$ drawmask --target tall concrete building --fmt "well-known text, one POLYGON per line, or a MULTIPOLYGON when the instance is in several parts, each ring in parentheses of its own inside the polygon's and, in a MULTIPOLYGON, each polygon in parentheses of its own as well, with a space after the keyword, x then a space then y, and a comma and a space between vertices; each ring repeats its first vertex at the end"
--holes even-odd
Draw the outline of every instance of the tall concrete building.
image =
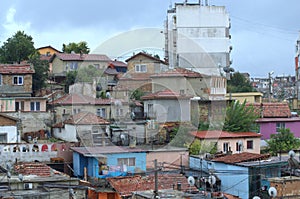
POLYGON ((208 5, 207 0, 206 0, 204 4, 200 1, 197 3, 190 3, 186 0, 182 3, 175 3, 175 7, 168 10, 167 14, 167 18, 165 26, 165 50, 166 50, 165 54, 166 58, 169 62, 170 68, 181 67, 194 70, 203 74, 212 75, 219 75, 221 74, 226 75, 225 71, 231 69, 230 53, 232 49, 230 42, 230 36, 229 32, 230 28, 230 22, 229 15, 226 11, 224 6, 218 6, 208 5))
POLYGON ((296 47, 295 64, 295 75, 296 79, 295 80, 296 82, 295 87, 297 88, 295 88, 297 103, 297 109, 299 109, 299 105, 298 101, 300 100, 300 73, 299 69, 300 63, 300 34, 299 32, 299 36, 296 42, 296 47))

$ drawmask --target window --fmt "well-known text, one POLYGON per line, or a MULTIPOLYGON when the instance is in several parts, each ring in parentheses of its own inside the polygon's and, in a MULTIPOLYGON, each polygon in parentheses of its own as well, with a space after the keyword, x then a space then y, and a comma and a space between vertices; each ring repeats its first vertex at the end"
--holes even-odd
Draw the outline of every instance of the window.
POLYGON ((281 130, 279 129, 285 129, 285 123, 281 122, 277 122, 279 123, 276 123, 276 131, 277 133, 281 130))
POLYGON ((30 103, 31 111, 40 111, 40 102, 32 102, 30 103))
POLYGON ((153 104, 148 104, 148 116, 150 117, 154 117, 154 108, 153 104))
POLYGON ((102 67, 100 68, 100 64, 94 64, 94 66, 96 69, 102 69, 102 67))
POLYGON ((247 149, 253 149, 253 140, 248 140, 247 143, 247 149))
POLYGON ((144 64, 139 64, 135 65, 135 72, 147 72, 147 66, 144 64))
POLYGON ((76 114, 80 112, 81 110, 78 108, 74 108, 73 110, 73 114, 76 114))
POLYGON ((0 73, 0 87, 2 84, 2 75, 0 73))
POLYGON ((4 134, 0 134, 0 143, 7 143, 7 134, 6 133, 4 134))
POLYGON ((18 102, 17 100, 15 103, 15 111, 20 111, 18 110, 23 111, 24 111, 24 101, 18 102))
POLYGON ((97 116, 104 118, 106 118, 106 109, 104 108, 98 108, 97 110, 97 114, 96 112, 97 116))
POLYGON ((116 116, 123 116, 123 109, 119 108, 117 108, 116 111, 116 116))
POLYGON ((78 63, 76 62, 71 62, 70 65, 70 70, 77 70, 78 68, 78 63))
POLYGON ((244 145, 238 142, 236 142, 236 150, 237 152, 241 152, 242 150, 242 146, 244 145))
POLYGON ((16 85, 23 85, 23 76, 14 76, 13 79, 13 84, 16 85))
POLYGON ((227 153, 229 150, 229 144, 230 143, 226 142, 224 143, 223 144, 223 152, 227 153))
POLYGON ((129 166, 135 166, 135 158, 120 158, 116 159, 118 160, 118 165, 120 166, 124 165, 129 166))

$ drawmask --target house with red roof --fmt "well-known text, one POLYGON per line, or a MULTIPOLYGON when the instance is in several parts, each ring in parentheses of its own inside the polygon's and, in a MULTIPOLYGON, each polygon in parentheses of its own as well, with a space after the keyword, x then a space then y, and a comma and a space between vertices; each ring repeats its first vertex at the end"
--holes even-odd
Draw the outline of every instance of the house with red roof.
POLYGON ((244 152, 248 152, 258 154, 260 154, 260 141, 261 135, 253 132, 230 132, 219 130, 209 130, 205 131, 197 131, 191 132, 191 134, 195 139, 199 139, 202 143, 209 145, 214 145, 217 149, 218 152, 225 153, 225 154, 230 153, 234 154, 244 152))
POLYGON ((109 63, 112 61, 107 55, 101 54, 81 54, 69 53, 71 54, 65 53, 55 53, 50 59, 49 61, 50 65, 50 71, 53 75, 54 80, 57 82, 61 82, 66 76, 67 72, 71 71, 75 71, 79 69, 79 68, 83 68, 87 67, 91 65, 98 69, 99 70, 104 71, 109 63))
POLYGON ((281 160, 277 157, 272 157, 268 154, 261 154, 245 152, 240 152, 242 153, 229 154, 217 157, 208 158, 196 156, 190 156, 190 168, 198 170, 201 169, 202 172, 209 172, 217 176, 217 177, 221 182, 220 189, 221 192, 225 192, 233 195, 238 196, 243 199, 253 198, 254 196, 258 196, 261 198, 266 198, 265 196, 269 197, 266 190, 264 191, 263 187, 270 188, 270 183, 269 178, 280 177, 281 175, 281 168, 287 165, 287 160, 281 160))
POLYGON ((94 113, 86 112, 80 112, 71 116, 66 120, 62 122, 58 123, 53 126, 53 136, 67 142, 79 142, 85 146, 103 146, 112 144, 108 136, 109 132, 108 131, 110 122, 98 116, 94 113))
POLYGON ((256 111, 260 116, 256 121, 256 122, 259 126, 259 131, 262 136, 262 140, 270 139, 270 135, 278 133, 281 128, 289 128, 292 133, 294 133, 294 136, 300 138, 300 117, 297 115, 292 113, 289 107, 288 103, 256 103, 248 105, 253 106, 256 110, 256 111))
POLYGON ((93 113, 107 120, 113 119, 118 120, 125 118, 129 112, 129 108, 128 103, 122 100, 114 99, 111 98, 109 99, 94 98, 92 97, 76 93, 71 93, 63 96, 49 103, 49 107, 50 106, 55 109, 56 113, 56 118, 58 122, 67 119, 71 115, 84 111, 93 113))
POLYGON ((141 90, 145 92, 151 92, 152 90, 151 80, 150 76, 157 73, 161 73, 161 72, 166 70, 167 68, 167 63, 149 54, 142 52, 141 52, 132 56, 126 60, 127 64, 127 71, 124 75, 120 77, 118 85, 119 84, 120 84, 127 87, 132 91, 136 90, 137 89, 141 90))
POLYGON ((161 73, 155 74, 151 76, 152 82, 152 87, 153 92, 162 91, 160 90, 169 89, 175 92, 178 92, 182 94, 191 95, 195 97, 201 97, 202 100, 213 100, 220 99, 224 100, 226 92, 226 78, 219 76, 210 76, 199 73, 188 69, 180 68, 175 68, 161 73))
POLYGON ((2 97, 14 97, 18 96, 25 97, 31 97, 32 93, 32 76, 35 72, 35 71, 32 65, 26 64, 0 64, 0 92, 2 97))

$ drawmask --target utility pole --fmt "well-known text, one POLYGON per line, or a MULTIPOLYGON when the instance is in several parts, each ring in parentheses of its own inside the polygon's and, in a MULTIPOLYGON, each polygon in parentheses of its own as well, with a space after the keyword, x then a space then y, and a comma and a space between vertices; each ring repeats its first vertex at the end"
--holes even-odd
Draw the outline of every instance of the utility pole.
POLYGON ((269 86, 268 101, 271 102, 271 94, 273 93, 272 89, 273 91, 272 86, 272 76, 274 73, 274 71, 272 71, 268 73, 269 86))
POLYGON ((157 159, 155 159, 154 162, 155 178, 155 183, 154 194, 154 198, 157 198, 158 196, 158 172, 157 163, 157 159))

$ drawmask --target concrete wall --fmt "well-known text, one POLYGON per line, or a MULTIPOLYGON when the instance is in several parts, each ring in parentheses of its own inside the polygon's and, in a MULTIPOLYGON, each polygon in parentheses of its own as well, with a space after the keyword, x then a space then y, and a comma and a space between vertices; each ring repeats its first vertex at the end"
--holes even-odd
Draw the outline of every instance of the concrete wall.
POLYGON ((153 104, 154 108, 154 116, 159 123, 170 122, 176 122, 180 121, 182 122, 186 122, 190 121, 191 116, 190 113, 190 100, 188 99, 177 99, 173 100, 150 100, 144 101, 144 110, 146 114, 147 112, 149 116, 148 104, 153 104))
POLYGON ((18 136, 17 127, 15 126, 0 126, 0 134, 2 135, 6 134, 7 138, 7 143, 17 143, 15 142, 20 141, 21 136, 19 134, 18 136))
POLYGON ((27 132, 33 132, 38 131, 42 129, 46 129, 48 124, 49 125, 50 125, 52 116, 50 112, 23 112, 17 113, 19 112, 15 112, 11 113, 7 113, 7 115, 17 118, 20 118, 21 120, 21 124, 22 128, 21 129, 21 133, 23 134, 27 132))
POLYGON ((187 150, 177 151, 173 150, 175 151, 163 151, 163 148, 161 152, 160 150, 154 151, 149 151, 147 154, 147 162, 146 166, 148 170, 149 169, 154 168, 154 160, 157 159, 158 164, 161 166, 166 166, 162 168, 164 169, 162 170, 169 170, 173 168, 180 168, 180 165, 182 165, 186 167, 186 169, 189 165, 189 153, 187 150))
POLYGON ((69 142, 78 142, 77 135, 76 126, 67 124, 66 125, 65 123, 64 128, 54 128, 53 130, 53 134, 52 136, 59 139, 69 142))
POLYGON ((270 187, 275 187, 277 191, 277 198, 285 198, 298 199, 300 196, 300 188, 299 190, 300 182, 300 178, 298 177, 292 176, 294 177, 286 176, 288 177, 274 178, 269 179, 270 183, 270 187))

